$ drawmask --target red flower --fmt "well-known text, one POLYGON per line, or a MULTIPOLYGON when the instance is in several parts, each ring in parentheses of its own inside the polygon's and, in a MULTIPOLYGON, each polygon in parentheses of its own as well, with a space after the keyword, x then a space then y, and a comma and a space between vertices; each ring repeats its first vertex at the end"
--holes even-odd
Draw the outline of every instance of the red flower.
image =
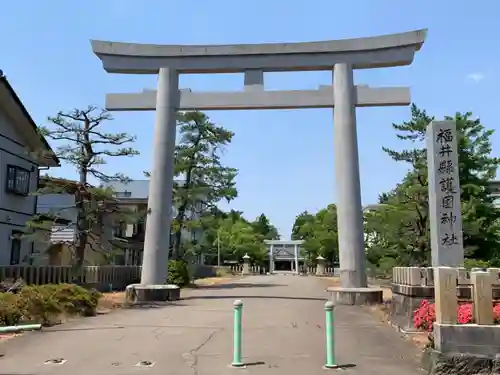
POLYGON ((414 321, 414 326, 419 329, 425 330, 431 332, 433 328, 433 324, 436 318, 435 315, 435 306, 426 300, 422 300, 420 306, 414 313, 413 319, 414 321))
MULTIPOLYGON (((426 331, 432 332, 434 323, 436 319, 435 312, 435 305, 427 300, 422 300, 418 309, 413 312, 413 321, 415 328, 426 331)), ((457 324, 467 324, 474 323, 473 316, 473 303, 464 303, 457 306, 457 324)), ((493 314, 494 324, 500 324, 500 303, 493 304, 493 314)))
POLYGON ((457 309, 457 322, 460 324, 468 324, 473 322, 473 305, 470 303, 465 303, 460 305, 459 305, 457 309))
POLYGON ((498 303, 494 305, 493 310, 493 314, 494 324, 500 324, 500 303, 498 303))

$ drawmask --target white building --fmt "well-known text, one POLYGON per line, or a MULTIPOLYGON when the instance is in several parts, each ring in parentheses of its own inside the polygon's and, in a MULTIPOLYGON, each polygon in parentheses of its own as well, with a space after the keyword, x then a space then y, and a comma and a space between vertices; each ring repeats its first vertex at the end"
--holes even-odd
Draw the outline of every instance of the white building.
POLYGON ((29 263, 34 246, 33 239, 28 236, 20 237, 27 232, 26 224, 36 212, 37 196, 32 194, 38 189, 39 168, 44 167, 58 166, 59 162, 45 138, 39 134, 38 128, 5 76, 0 70, 0 265, 14 265, 24 263, 29 263))

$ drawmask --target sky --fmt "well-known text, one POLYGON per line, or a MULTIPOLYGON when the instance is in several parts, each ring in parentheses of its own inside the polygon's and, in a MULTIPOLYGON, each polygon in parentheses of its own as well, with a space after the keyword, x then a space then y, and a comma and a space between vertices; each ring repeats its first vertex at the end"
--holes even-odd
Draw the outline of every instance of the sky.
MULTIPOLYGON (((158 44, 225 44, 316 41, 382 35, 427 28, 428 34, 424 45, 410 67, 355 71, 355 83, 373 86, 411 86, 413 102, 438 119, 459 111, 472 111, 489 128, 495 129, 500 75, 500 2, 495 0, 428 0, 412 1, 390 0, 318 0, 312 1, 286 0, 255 0, 251 1, 203 0, 84 0, 18 0, 2 2, 1 41, 0 67, 37 123, 44 126, 47 116, 92 104, 103 107, 106 93, 133 92, 155 87, 157 77, 107 74, 90 47, 89 39, 158 44)), ((216 111, 207 113, 212 120, 235 133, 233 141, 224 153, 223 162, 239 170, 237 181, 239 197, 223 208, 241 210, 249 220, 264 212, 280 232, 283 239, 289 238, 296 215, 306 210, 314 212, 335 201, 333 142, 333 113, 331 109, 270 111, 216 111)), ((391 160, 382 150, 382 146, 399 149, 408 145, 397 139, 391 125, 410 119, 408 107, 357 108, 357 118, 362 197, 363 205, 375 203, 379 193, 390 190, 403 176, 408 167, 391 160)), ((133 158, 111 160, 105 167, 106 172, 124 171, 132 179, 144 179, 143 170, 149 170, 152 162, 152 143, 154 112, 122 112, 114 114, 115 120, 106 125, 107 131, 132 133, 137 136, 135 147, 141 154, 133 158)), ((269 73, 265 75, 265 89, 313 89, 322 84, 331 84, 331 72, 269 73)), ((180 76, 180 87, 207 91, 240 90, 243 84, 242 74, 180 76)), ((76 178, 76 172, 65 166, 50 171, 57 177, 76 178)), ((500 133, 493 135, 494 154, 498 156, 500 148, 500 133)))

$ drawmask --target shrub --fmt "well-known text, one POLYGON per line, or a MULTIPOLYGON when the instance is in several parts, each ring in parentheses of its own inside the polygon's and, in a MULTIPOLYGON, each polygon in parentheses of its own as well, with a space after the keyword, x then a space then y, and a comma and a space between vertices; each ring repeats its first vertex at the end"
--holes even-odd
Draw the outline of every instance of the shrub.
POLYGON ((464 267, 469 270, 473 268, 487 268, 491 266, 489 262, 487 261, 480 260, 476 259, 465 259, 464 262, 464 267))
POLYGON ((216 267, 215 272, 216 270, 216 277, 225 277, 229 275, 230 275, 230 271, 226 268, 220 267, 216 267))
MULTIPOLYGON (((435 304, 423 299, 418 309, 413 313, 413 321, 415 328, 430 332, 433 332, 433 324, 436 320, 435 309, 435 304)), ((457 306, 457 324, 465 324, 474 323, 473 316, 473 307, 472 303, 464 303, 457 306)), ((500 324, 500 303, 492 305, 493 311, 494 324, 500 324)))
POLYGON ((21 299, 19 295, 12 293, 0 293, 0 326, 7 326, 14 325, 21 321, 25 313, 25 309, 22 305, 21 299))
POLYGON ((50 284, 41 286, 41 291, 46 297, 49 302, 52 297, 56 302, 58 306, 60 306, 62 311, 68 314, 73 315, 90 316, 95 315, 95 311, 101 294, 93 289, 86 289, 80 286, 71 284, 50 284))
POLYGON ((170 260, 168 264, 168 276, 167 283, 176 285, 180 287, 184 287, 190 283, 190 279, 188 267, 187 263, 183 260, 170 260))
POLYGON ((86 316, 95 315, 97 304, 101 294, 94 290, 88 290, 80 286, 68 284, 49 284, 39 286, 35 285, 25 286, 16 293, 8 292, 0 293, 0 325, 14 325, 22 323, 33 322, 45 324, 49 323, 62 314, 74 316, 77 315, 86 316))
POLYGON ((20 299, 24 302, 24 308, 23 321, 28 321, 47 324, 55 317, 63 313, 64 309, 64 306, 60 305, 54 295, 46 285, 41 286, 27 286, 22 289, 19 294, 20 299))

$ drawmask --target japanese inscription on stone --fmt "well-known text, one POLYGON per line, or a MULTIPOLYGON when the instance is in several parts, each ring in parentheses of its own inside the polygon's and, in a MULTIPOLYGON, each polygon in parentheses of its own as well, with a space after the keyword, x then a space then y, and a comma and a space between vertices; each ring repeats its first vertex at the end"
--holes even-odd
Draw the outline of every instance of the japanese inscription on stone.
POLYGON ((432 266, 462 266, 464 257, 462 231, 460 193, 456 125, 454 121, 433 121, 427 126, 427 143, 428 179, 432 259, 432 266))

